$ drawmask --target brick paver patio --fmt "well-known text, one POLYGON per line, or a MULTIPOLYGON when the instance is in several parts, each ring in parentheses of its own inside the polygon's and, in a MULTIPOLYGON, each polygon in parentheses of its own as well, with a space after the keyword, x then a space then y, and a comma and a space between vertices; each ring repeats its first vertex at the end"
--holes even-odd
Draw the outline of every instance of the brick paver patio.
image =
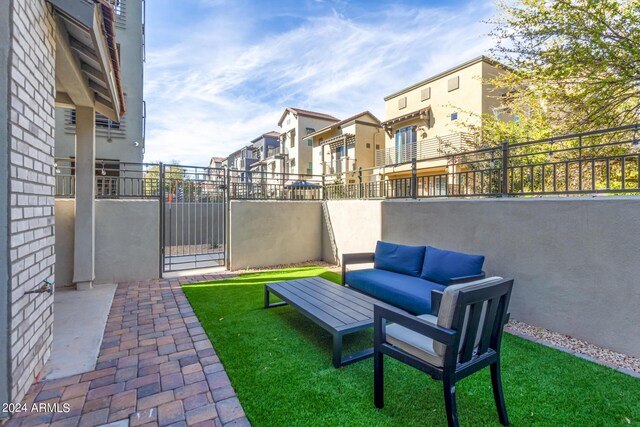
POLYGON ((120 284, 117 288, 105 330, 98 360, 94 371, 70 377, 34 384, 23 401, 30 409, 33 403, 68 405, 70 411, 18 413, 2 427, 43 425, 60 426, 96 426, 112 423, 116 426, 248 426, 248 421, 216 353, 181 289, 180 284, 227 278, 231 274, 220 274, 120 284))

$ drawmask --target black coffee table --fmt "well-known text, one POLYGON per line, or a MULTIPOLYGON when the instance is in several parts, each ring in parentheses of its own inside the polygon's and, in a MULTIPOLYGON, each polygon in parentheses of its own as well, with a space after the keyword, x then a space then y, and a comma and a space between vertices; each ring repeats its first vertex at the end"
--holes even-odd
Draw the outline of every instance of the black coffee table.
POLYGON ((371 348, 343 357, 342 352, 343 336, 369 328, 373 326, 373 304, 387 306, 384 303, 347 287, 341 286, 322 278, 313 277, 309 278, 264 284, 264 307, 268 308, 280 306, 287 304, 295 308, 315 323, 333 335, 333 366, 338 368, 372 356, 374 352, 371 348), (284 302, 270 303, 270 293, 280 298, 284 302))

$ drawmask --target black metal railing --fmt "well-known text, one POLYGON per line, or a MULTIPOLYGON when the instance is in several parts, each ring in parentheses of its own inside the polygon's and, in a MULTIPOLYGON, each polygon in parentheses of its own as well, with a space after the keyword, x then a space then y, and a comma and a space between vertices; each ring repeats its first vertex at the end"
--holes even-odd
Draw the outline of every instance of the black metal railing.
MULTIPOLYGON (((189 191, 189 197, 204 199, 215 197, 251 200, 314 200, 473 197, 519 197, 557 195, 620 194, 640 194, 639 166, 640 162, 640 124, 619 127, 525 142, 503 143, 480 149, 454 152, 444 155, 420 159, 416 157, 407 162, 373 168, 353 170, 335 174, 314 175, 264 171, 253 171, 178 165, 139 163, 122 163, 97 160, 96 165, 96 198, 156 198, 163 197, 167 200, 189 191)), ((75 197, 75 168, 74 159, 57 157, 55 183, 57 197, 75 197)))

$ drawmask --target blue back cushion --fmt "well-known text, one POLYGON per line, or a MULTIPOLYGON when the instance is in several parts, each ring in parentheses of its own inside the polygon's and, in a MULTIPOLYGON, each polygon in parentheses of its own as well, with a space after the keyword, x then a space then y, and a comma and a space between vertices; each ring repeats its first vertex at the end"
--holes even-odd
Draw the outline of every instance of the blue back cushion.
POLYGON ((421 276, 421 278, 446 285, 450 279, 460 277, 476 275, 481 273, 484 260, 484 256, 480 255, 473 255, 438 249, 427 245, 421 276))
POLYGON ((424 258, 425 250, 425 246, 411 246, 395 244, 386 242, 378 241, 376 247, 374 261, 374 268, 414 276, 419 276, 422 269, 422 265, 424 258))

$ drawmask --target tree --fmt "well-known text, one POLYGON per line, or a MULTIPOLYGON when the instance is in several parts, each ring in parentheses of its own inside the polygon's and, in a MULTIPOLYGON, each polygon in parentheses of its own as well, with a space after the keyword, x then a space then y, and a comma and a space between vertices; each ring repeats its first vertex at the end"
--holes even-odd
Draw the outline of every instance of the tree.
MULTIPOLYGON (((186 174, 185 169, 174 160, 169 164, 164 166, 164 189, 165 195, 175 194, 178 182, 184 181, 186 174)), ((159 193, 160 180, 159 165, 151 165, 144 174, 145 183, 145 187, 147 194, 155 194, 159 193)))
POLYGON ((491 35, 496 39, 496 46, 491 50, 492 56, 509 68, 510 72, 503 73, 490 82, 500 88, 511 91, 504 99, 504 109, 519 117, 519 124, 501 125, 491 116, 483 118, 483 126, 490 133, 519 133, 524 128, 544 134, 551 132, 558 134, 612 127, 640 121, 640 0, 522 0, 510 1, 500 0, 498 4, 499 15, 488 22, 495 25, 491 35))

